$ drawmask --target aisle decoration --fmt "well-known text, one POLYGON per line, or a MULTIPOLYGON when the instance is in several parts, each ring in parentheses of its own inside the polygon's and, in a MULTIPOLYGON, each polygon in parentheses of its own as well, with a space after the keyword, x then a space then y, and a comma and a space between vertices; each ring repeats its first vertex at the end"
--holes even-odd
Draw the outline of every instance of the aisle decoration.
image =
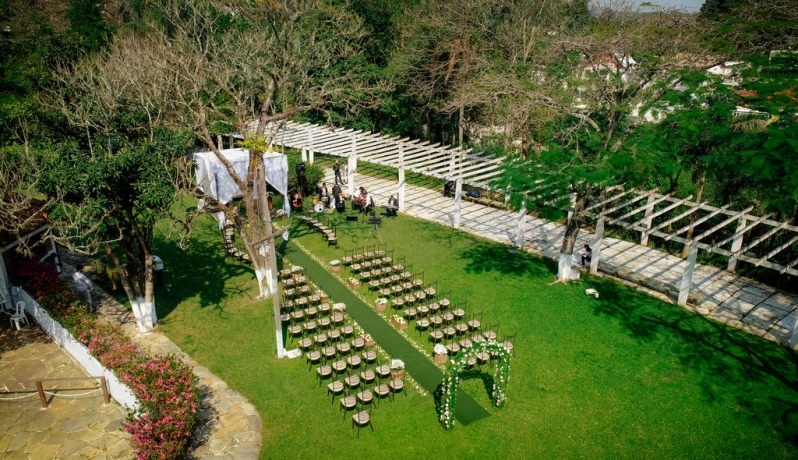
POLYGON ((454 428, 457 387, 462 380, 461 375, 469 371, 472 366, 468 366, 469 359, 473 359, 482 353, 488 353, 497 360, 493 377, 491 400, 496 408, 502 408, 506 401, 506 393, 509 377, 511 352, 501 344, 493 340, 478 342, 468 349, 460 352, 451 359, 443 380, 439 389, 439 400, 437 405, 439 421, 446 430, 454 428))

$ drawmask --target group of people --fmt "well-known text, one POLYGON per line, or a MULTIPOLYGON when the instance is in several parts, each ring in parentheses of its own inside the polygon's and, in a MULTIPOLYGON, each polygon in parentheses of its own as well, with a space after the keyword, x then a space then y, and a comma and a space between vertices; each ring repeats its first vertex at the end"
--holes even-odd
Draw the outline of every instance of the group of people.
POLYGON ((358 190, 353 199, 357 204, 364 212, 368 212, 373 210, 375 204, 373 198, 364 187, 360 186, 358 190))

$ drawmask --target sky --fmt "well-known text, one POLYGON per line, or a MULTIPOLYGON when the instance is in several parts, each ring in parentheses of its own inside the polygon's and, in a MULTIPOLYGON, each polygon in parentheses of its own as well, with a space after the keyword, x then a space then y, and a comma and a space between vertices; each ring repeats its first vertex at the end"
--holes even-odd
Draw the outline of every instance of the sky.
POLYGON ((694 12, 698 11, 703 4, 705 0, 630 0, 634 3, 643 3, 647 1, 665 7, 672 7, 683 8, 689 12, 694 12))

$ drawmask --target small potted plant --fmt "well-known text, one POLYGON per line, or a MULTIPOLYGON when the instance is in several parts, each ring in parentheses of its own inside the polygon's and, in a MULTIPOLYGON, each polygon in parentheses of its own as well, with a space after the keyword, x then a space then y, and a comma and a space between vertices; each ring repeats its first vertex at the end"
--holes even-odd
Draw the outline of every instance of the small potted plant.
POLYGON ((409 326, 408 325, 407 321, 402 317, 398 315, 394 315, 391 317, 391 321, 394 326, 401 330, 405 329, 409 326))
POLYGON ((379 312, 383 312, 387 309, 388 299, 386 298, 377 298, 375 302, 375 311, 379 312))
POLYGON ((331 270, 334 274, 340 272, 341 268, 341 261, 337 259, 330 262, 331 270))
POLYGON ((405 372, 405 365, 403 361, 399 359, 392 359, 390 366, 391 372, 391 376, 392 380, 403 379, 405 372))
POLYGON ((441 344, 436 344, 433 349, 434 355, 434 362, 437 364, 441 364, 446 363, 448 359, 447 350, 445 346, 441 344))
POLYGON ((354 290, 359 290, 361 286, 360 281, 354 278, 351 277, 347 279, 347 283, 350 288, 354 290))
POLYGON ((368 348, 372 347, 376 344, 371 335, 369 334, 364 334, 362 338, 363 338, 365 343, 365 347, 368 348))

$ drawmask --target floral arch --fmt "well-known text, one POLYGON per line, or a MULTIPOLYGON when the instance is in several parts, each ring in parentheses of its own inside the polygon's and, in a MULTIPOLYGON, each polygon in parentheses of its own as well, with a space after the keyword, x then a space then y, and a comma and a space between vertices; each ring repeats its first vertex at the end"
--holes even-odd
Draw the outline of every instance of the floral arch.
POLYGON ((490 341, 474 343, 470 348, 460 352, 451 359, 444 378, 440 388, 440 399, 438 404, 439 420, 446 430, 454 428, 456 400, 457 387, 461 381, 461 374, 469 370, 468 361, 475 358, 482 353, 487 353, 496 358, 496 364, 491 397, 495 407, 499 408, 503 407, 506 401, 506 390, 509 380, 510 362, 511 352, 500 343, 490 340, 490 341))

